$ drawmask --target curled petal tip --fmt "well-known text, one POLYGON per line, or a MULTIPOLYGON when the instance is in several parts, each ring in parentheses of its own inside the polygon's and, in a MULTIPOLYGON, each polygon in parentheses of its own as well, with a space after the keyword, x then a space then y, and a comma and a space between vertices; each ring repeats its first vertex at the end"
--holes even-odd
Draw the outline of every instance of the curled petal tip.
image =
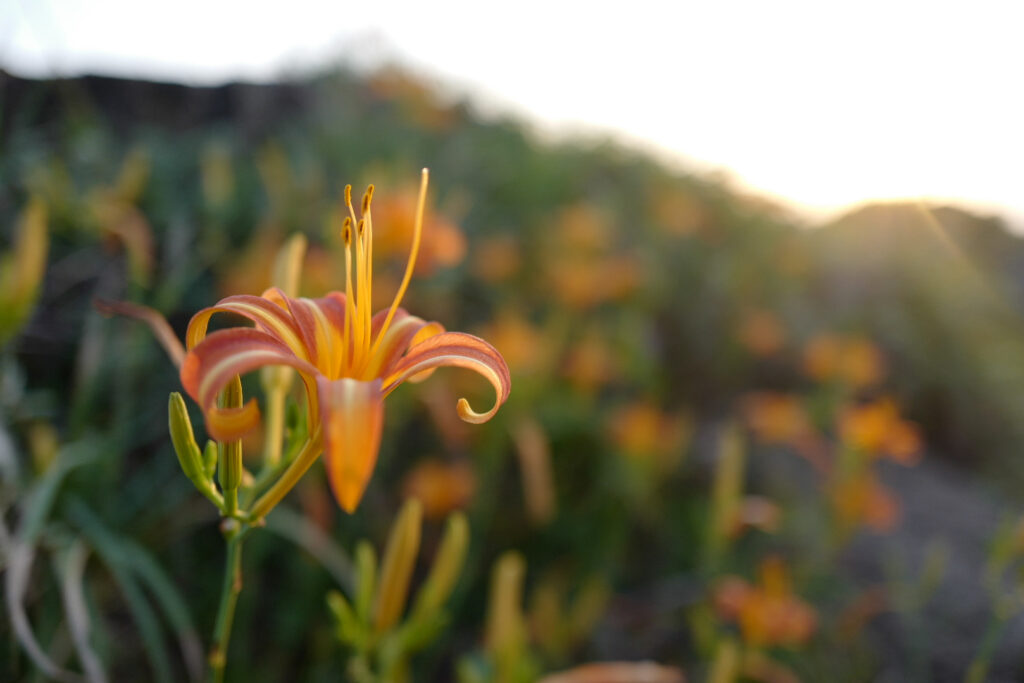
POLYGON ((464 421, 475 424, 481 424, 490 420, 497 411, 500 406, 499 402, 490 410, 483 413, 478 413, 472 409, 466 398, 459 398, 456 409, 459 417, 464 421))
POLYGON ((444 332, 430 337, 411 347, 406 356, 392 366, 390 374, 384 384, 384 392, 388 393, 402 382, 439 367, 459 367, 472 370, 486 378, 492 385, 496 393, 495 402, 491 409, 482 413, 474 411, 465 399, 460 399, 456 407, 459 417, 465 421, 478 424, 489 420, 508 397, 512 385, 508 367, 501 355, 495 348, 483 340, 471 335, 455 332, 444 332))

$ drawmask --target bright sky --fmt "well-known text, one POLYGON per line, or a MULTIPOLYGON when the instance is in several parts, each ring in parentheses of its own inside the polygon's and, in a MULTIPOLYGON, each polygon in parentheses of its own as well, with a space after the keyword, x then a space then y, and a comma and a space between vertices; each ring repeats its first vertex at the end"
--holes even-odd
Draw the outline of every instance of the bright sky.
POLYGON ((525 114, 545 131, 613 132, 700 170, 724 170, 738 183, 812 210, 829 211, 869 199, 917 197, 958 200, 981 209, 1002 212, 1024 231, 1024 5, 1012 1, 959 3, 904 1, 835 3, 809 0, 594 3, 522 0, 514 4, 445 0, 431 2, 296 0, 272 3, 232 0, 181 0, 161 5, 134 0, 7 0, 0 12, 0 65, 21 75, 101 73, 213 84, 236 78, 266 80, 346 57, 368 64, 394 58, 493 109, 525 114))

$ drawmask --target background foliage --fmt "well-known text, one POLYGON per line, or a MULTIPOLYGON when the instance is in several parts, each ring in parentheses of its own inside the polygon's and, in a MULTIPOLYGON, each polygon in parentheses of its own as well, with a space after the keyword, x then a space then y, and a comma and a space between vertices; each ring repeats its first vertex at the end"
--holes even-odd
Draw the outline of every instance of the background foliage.
POLYGON ((7 248, 0 307, 0 441, 7 642, 0 663, 8 680, 45 679, 45 666, 25 652, 26 628, 53 665, 81 672, 103 667, 113 680, 179 680, 198 672, 216 605, 223 551, 213 512, 182 477, 167 438, 166 396, 180 387, 175 370, 143 325, 98 316, 93 298, 132 300, 161 310, 180 335, 192 313, 227 294, 263 291, 277 247, 296 230, 310 238, 302 293, 313 296, 343 286, 339 242, 331 227, 343 184, 376 183, 380 281, 397 283, 406 257, 417 170, 431 167, 431 205, 423 256, 405 307, 452 329, 478 332, 503 352, 513 371, 513 396, 491 424, 467 429, 453 415, 456 396, 490 400, 476 379, 452 371, 391 397, 379 466, 356 515, 341 514, 316 469, 251 541, 228 669, 231 681, 336 680, 345 660, 325 595, 344 585, 350 553, 362 537, 380 547, 405 497, 423 500, 425 557, 438 544, 447 512, 465 508, 471 533, 467 564, 451 605, 451 624, 414 662, 415 680, 449 680, 459 660, 464 673, 488 658, 484 637, 490 566, 511 548, 525 559, 527 632, 521 655, 545 672, 592 659, 652 659, 681 667, 695 680, 885 680, 1015 680, 1020 671, 1017 587, 1008 573, 1022 549, 1017 526, 1024 417, 1024 244, 999 221, 954 209, 899 203, 862 207, 825 226, 809 226, 773 205, 602 140, 539 142, 520 121, 485 119, 398 70, 360 76, 341 70, 300 83, 206 89, 95 78, 35 83, 0 74, 0 224, 7 248), (10 285, 32 280, 32 234, 47 254, 39 291, 10 285), (84 632, 97 659, 91 663, 74 641, 84 632))

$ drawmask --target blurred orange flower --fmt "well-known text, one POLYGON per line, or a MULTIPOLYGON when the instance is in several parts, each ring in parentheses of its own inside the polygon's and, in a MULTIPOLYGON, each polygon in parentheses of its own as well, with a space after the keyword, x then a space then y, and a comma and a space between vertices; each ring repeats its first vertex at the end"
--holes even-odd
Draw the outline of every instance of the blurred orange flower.
POLYGON ((611 415, 608 425, 608 433, 612 440, 620 451, 627 456, 640 459, 653 459, 666 466, 670 467, 679 461, 692 430, 692 424, 682 415, 663 412, 650 401, 641 400, 621 407, 611 415))
MULTIPOLYGON (((416 186, 408 185, 398 191, 375 198, 374 209, 375 219, 379 225, 374 234, 374 255, 386 260, 402 257, 413 236, 418 200, 416 186)), ((464 235, 451 219, 440 213, 428 210, 423 218, 423 237, 417 262, 417 272, 426 275, 431 273, 439 267, 451 267, 460 263, 466 254, 466 241, 464 235)))
POLYGON ((817 625, 817 614, 809 604, 792 594, 788 573, 780 557, 771 556, 761 563, 757 585, 752 585, 740 577, 732 576, 724 578, 714 587, 712 599, 717 612, 721 618, 738 624, 743 638, 747 644, 757 647, 783 646, 794 647, 807 642, 815 632, 817 625))
POLYGON ((502 234, 484 239, 478 243, 474 250, 472 269, 475 276, 484 281, 492 284, 502 282, 510 278, 520 269, 522 257, 519 241, 511 234, 502 234))
POLYGON ((563 367, 563 372, 575 389, 583 393, 590 394, 619 375, 619 368, 617 356, 609 346, 606 338, 593 328, 584 333, 583 337, 570 346, 563 367))
POLYGON ((529 322, 524 316, 513 309, 503 307, 495 320, 483 328, 480 336, 492 340, 496 347, 500 348, 513 374, 531 374, 539 370, 545 363, 550 345, 545 343, 545 334, 529 322))
POLYGON ((748 529, 756 529, 768 533, 775 533, 779 528, 781 522, 782 512, 778 504, 764 496, 751 495, 744 497, 736 511, 736 517, 733 523, 732 536, 738 536, 748 529))
POLYGON ((677 188, 665 188, 657 190, 651 201, 651 208, 654 220, 658 227, 669 235, 680 236, 692 234, 701 229, 708 221, 707 213, 700 200, 690 193, 681 191, 677 188))
POLYGON ((872 402, 845 408, 841 413, 839 419, 839 431, 843 444, 872 456, 886 455, 893 460, 906 465, 912 465, 919 461, 922 447, 921 437, 916 425, 901 418, 895 401, 889 398, 883 398, 872 402))
POLYGON ((776 314, 769 310, 759 309, 749 311, 743 316, 738 329, 738 338, 741 344, 754 355, 762 357, 774 355, 782 349, 786 340, 786 331, 776 314))
POLYGON ((218 291, 224 296, 235 294, 246 294, 257 295, 265 291, 270 284, 275 259, 284 241, 276 230, 265 224, 256 229, 254 236, 244 248, 235 250, 232 259, 227 259, 218 277, 218 291))
POLYGON ((797 445, 814 430, 800 398, 794 395, 770 392, 755 392, 747 395, 743 403, 743 411, 748 425, 758 439, 764 443, 786 445, 797 445))
POLYGON ((395 101, 402 107, 403 113, 421 127, 435 131, 447 129, 459 121, 459 113, 458 109, 439 100, 436 90, 427 86, 424 82, 397 68, 383 68, 370 76, 368 83, 372 93, 381 98, 395 101))
POLYGON ((872 386, 880 382, 885 377, 885 364, 884 357, 880 349, 868 339, 863 337, 842 337, 824 332, 812 338, 805 347, 803 360, 804 370, 807 375, 819 381, 837 379, 857 389, 872 386))
POLYGON ((886 532, 892 530, 900 519, 900 504, 890 491, 879 483, 873 472, 865 471, 853 476, 843 477, 831 485, 831 500, 840 523, 844 529, 852 529, 862 523, 879 532, 886 532))
POLYGON ((538 683, 685 683, 686 679, 682 671, 674 667, 663 666, 652 662, 601 662, 582 665, 570 670, 548 675, 541 679, 538 683))
POLYGON ((565 208, 558 215, 550 238, 555 242, 543 253, 556 255, 544 265, 547 283, 553 295, 563 304, 574 309, 588 309, 604 302, 620 299, 635 291, 640 282, 640 265, 633 254, 613 248, 611 227, 604 215, 588 205, 580 204, 565 208))
POLYGON ((445 518, 449 513, 465 507, 473 497, 477 486, 476 476, 472 468, 465 462, 448 463, 435 459, 426 459, 420 461, 406 476, 403 483, 404 498, 416 498, 422 503, 424 515, 428 518, 437 520, 445 518))

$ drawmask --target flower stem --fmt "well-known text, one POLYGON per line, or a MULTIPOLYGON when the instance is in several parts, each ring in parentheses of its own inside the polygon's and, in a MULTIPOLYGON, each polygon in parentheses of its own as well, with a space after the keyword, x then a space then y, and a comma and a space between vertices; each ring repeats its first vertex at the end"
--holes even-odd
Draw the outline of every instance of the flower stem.
POLYGON ((213 638, 213 643, 209 656, 211 683, 221 683, 223 680, 231 629, 238 596, 242 588, 241 559, 242 540, 250 528, 244 525, 240 526, 232 520, 226 520, 225 535, 227 539, 227 556, 220 600, 213 638))
POLYGON ((285 471, 269 490, 258 499, 249 510, 249 521, 254 522, 264 517, 291 490, 320 454, 322 447, 319 432, 316 432, 306 443, 285 471))

